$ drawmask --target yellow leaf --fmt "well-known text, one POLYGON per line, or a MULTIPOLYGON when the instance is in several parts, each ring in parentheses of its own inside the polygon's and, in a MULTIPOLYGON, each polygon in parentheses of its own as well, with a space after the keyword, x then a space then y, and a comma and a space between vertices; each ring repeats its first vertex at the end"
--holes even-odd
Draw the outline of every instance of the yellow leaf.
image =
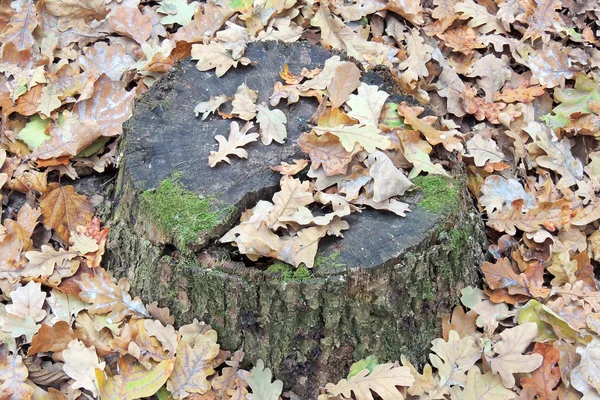
POLYGON ((131 356, 126 356, 119 359, 118 364, 118 368, 119 374, 111 377, 106 380, 102 386, 100 394, 102 400, 108 399, 131 400, 149 397, 155 394, 165 383, 173 371, 174 365, 173 360, 165 360, 154 366, 148 370, 138 363, 131 356))

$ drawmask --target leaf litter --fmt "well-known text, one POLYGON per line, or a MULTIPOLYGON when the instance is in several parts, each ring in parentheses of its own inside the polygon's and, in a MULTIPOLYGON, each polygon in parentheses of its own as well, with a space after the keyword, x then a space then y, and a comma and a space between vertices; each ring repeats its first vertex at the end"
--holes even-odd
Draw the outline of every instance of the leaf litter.
POLYGON ((484 263, 485 289, 463 288, 462 302, 446 320, 443 338, 434 339, 430 361, 419 373, 404 357, 400 363, 361 362, 347 378, 323 387, 320 399, 401 399, 405 397, 474 399, 495 398, 598 398, 600 389, 597 371, 600 328, 600 296, 593 269, 600 263, 599 218, 600 167, 595 137, 600 135, 598 8, 585 2, 531 1, 324 1, 160 0, 155 2, 78 0, 17 1, 0 3, 0 101, 2 132, 0 154, 1 223, 0 228, 0 284, 4 297, 0 311, 0 392, 2 398, 136 398, 275 399, 288 394, 260 359, 250 372, 240 368, 243 352, 230 353, 219 348, 216 331, 195 323, 175 329, 169 311, 131 297, 127 280, 116 281, 101 267, 108 231, 95 216, 95 203, 58 178, 76 179, 91 170, 101 172, 120 161, 115 143, 132 111, 132 102, 179 60, 191 54, 200 71, 214 70, 218 76, 251 63, 243 54, 248 43, 262 40, 307 41, 347 53, 367 70, 379 64, 389 67, 401 88, 424 104, 434 104, 437 115, 422 116, 423 107, 387 102, 388 94, 361 81, 357 66, 334 55, 318 70, 290 71, 282 65, 282 81, 275 82, 269 104, 256 104, 254 89, 241 86, 232 100, 218 95, 196 106, 195 113, 205 119, 231 100, 234 120, 228 137, 218 134, 219 149, 211 154, 210 164, 235 163, 248 156, 242 146, 259 138, 264 145, 286 145, 286 117, 275 105, 296 103, 301 96, 315 97, 322 106, 313 128, 297 141, 309 159, 273 167, 283 175, 279 193, 244 213, 241 223, 220 240, 233 242, 251 259, 264 256, 311 267, 321 238, 351 228, 342 218, 364 205, 403 215, 410 210, 396 198, 411 188, 411 179, 423 173, 447 175, 447 153, 466 165, 470 189, 495 240, 489 250, 496 260, 484 263), (8 204, 15 191, 27 194, 27 203, 19 209, 8 204), (331 212, 315 216, 309 206, 329 205, 331 212), (315 181, 293 178, 305 168, 315 181), (342 175, 330 185, 326 178, 342 175))

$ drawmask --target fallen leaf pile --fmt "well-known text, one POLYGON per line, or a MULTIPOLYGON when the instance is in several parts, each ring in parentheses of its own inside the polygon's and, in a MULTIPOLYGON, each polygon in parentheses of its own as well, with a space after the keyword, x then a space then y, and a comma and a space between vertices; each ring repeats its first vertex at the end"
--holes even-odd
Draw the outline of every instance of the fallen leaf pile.
POLYGON ((242 85, 231 100, 218 94, 195 107, 198 116, 232 118, 230 133, 220 131, 210 164, 244 162, 244 145, 259 138, 264 145, 288 145, 285 115, 279 109, 307 95, 320 101, 311 129, 297 141, 309 159, 272 167, 283 175, 279 193, 244 213, 239 225, 223 236, 251 259, 265 256, 311 267, 320 238, 351 228, 342 218, 366 205, 403 215, 409 209, 397 199, 420 173, 448 175, 449 166, 465 164, 469 187, 489 228, 491 260, 481 266, 487 284, 484 289, 463 288, 460 306, 443 323, 443 337, 432 342, 430 361, 419 373, 405 358, 398 363, 358 362, 346 379, 322 387, 321 399, 400 399, 406 397, 442 399, 592 399, 600 397, 600 295, 594 271, 600 261, 600 200, 600 150, 595 139, 600 133, 600 64, 599 7, 597 1, 491 0, 352 0, 348 1, 230 0, 141 2, 137 0, 0 1, 0 203, 0 287, 4 296, 0 308, 0 398, 134 398, 279 399, 283 387, 259 359, 251 372, 239 368, 244 353, 220 350, 216 332, 200 321, 175 329, 169 311, 131 297, 126 279, 117 282, 101 267, 108 231, 94 215, 100 199, 79 194, 70 181, 119 165, 117 140, 132 111, 132 102, 183 57, 192 56, 201 71, 213 70, 219 76, 253 62, 244 55, 247 44, 257 40, 304 41, 345 52, 367 70, 379 64, 388 67, 400 87, 437 113, 429 116, 422 107, 388 101, 388 93, 363 82, 357 66, 335 55, 317 70, 290 71, 282 65, 281 82, 275 82, 269 104, 256 104, 256 89, 242 85), (293 177, 307 167, 309 181, 293 177), (229 100, 233 109, 229 115, 219 110, 229 100))

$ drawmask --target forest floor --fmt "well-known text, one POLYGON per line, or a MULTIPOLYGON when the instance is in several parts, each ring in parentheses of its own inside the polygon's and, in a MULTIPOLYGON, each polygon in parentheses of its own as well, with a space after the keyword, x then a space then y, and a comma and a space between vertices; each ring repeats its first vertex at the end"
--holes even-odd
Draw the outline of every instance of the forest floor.
MULTIPOLYGON (((252 62, 243 56, 248 43, 259 40, 304 41, 347 53, 367 70, 381 64, 389 68, 402 89, 437 112, 437 116, 420 117, 421 108, 402 104, 381 113, 387 94, 359 84, 352 63, 333 61, 322 70, 281 72, 286 84, 275 86, 271 106, 254 104, 252 90, 240 86, 230 116, 246 121, 257 118, 259 132, 233 122, 229 141, 223 135, 207 163, 236 162, 244 155, 243 145, 260 137, 263 143, 285 142, 285 124, 273 106, 300 96, 315 96, 322 105, 319 116, 329 123, 310 132, 315 138, 344 149, 344 164, 323 162, 324 176, 343 173, 355 155, 377 152, 390 161, 397 186, 374 189, 369 181, 380 179, 371 164, 353 198, 339 183, 346 200, 379 207, 385 199, 388 209, 400 215, 406 210, 394 200, 419 174, 445 174, 457 164, 467 170, 468 186, 488 227, 490 261, 481 265, 486 287, 462 289, 461 305, 443 323, 443 336, 432 342, 430 364, 417 371, 408 360, 363 360, 354 365, 347 379, 325 386, 319 399, 401 399, 406 397, 442 399, 600 399, 600 293, 595 274, 600 261, 600 151, 595 137, 600 136, 600 4, 595 0, 354 0, 210 0, 205 2, 119 0, 0 0, 0 183, 1 195, 0 256, 0 399, 142 398, 156 395, 161 399, 296 399, 259 359, 249 372, 240 367, 244 352, 219 348, 218 333, 199 321, 176 329, 168 309, 130 297, 127 280, 115 281, 102 263, 109 230, 95 214, 105 195, 75 188, 83 178, 116 171, 120 160, 118 141, 136 99, 179 60, 191 55, 200 70, 221 75, 252 62)), ((267 255, 297 266, 311 266, 314 257, 306 254, 300 237, 293 258, 277 251, 277 244, 264 254, 240 236, 234 241, 251 259, 267 255)), ((296 184, 306 193, 313 188, 290 177, 309 165, 280 166, 283 194, 296 184)), ((198 114, 212 114, 229 99, 214 98, 198 105, 198 114)), ((340 232, 343 211, 334 210, 328 230, 340 232)), ((327 229, 311 226, 305 231, 324 236, 327 229)), ((313 166, 318 156, 309 153, 313 166)))

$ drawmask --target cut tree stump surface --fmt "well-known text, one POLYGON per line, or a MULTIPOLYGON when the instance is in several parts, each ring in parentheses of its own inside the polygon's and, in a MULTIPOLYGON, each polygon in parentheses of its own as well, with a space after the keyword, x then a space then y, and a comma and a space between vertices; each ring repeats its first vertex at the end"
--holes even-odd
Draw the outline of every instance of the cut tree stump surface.
MULTIPOLYGON (((332 54, 322 48, 301 43, 285 45, 276 42, 250 43, 245 54, 254 64, 230 70, 219 79, 213 71, 199 72, 190 59, 181 62, 136 102, 133 118, 127 123, 122 142, 122 164, 117 185, 108 254, 109 267, 119 276, 128 276, 133 292, 147 302, 158 301, 160 306, 169 306, 180 325, 201 319, 217 330, 223 348, 230 350, 243 349, 250 363, 261 357, 283 383, 303 399, 315 398, 319 385, 342 378, 352 362, 374 353, 380 361, 395 360, 404 354, 417 363, 425 361, 430 341, 441 333, 441 317, 452 309, 463 286, 477 284, 485 237, 482 225, 465 188, 464 176, 458 174, 454 179, 419 177, 421 190, 414 190, 406 200, 412 208, 404 219, 388 212, 367 209, 344 218, 351 225, 342 238, 323 238, 315 266, 308 277, 285 267, 260 269, 245 265, 229 246, 215 244, 215 240, 237 223, 241 212, 256 205, 257 200, 271 200, 281 177, 268 166, 306 157, 295 143, 300 134, 311 129, 309 122, 318 102, 304 98, 289 107, 283 100, 278 107, 287 117, 288 139, 284 145, 274 143, 266 147, 259 141, 247 145, 248 160, 231 157, 232 163, 208 167, 208 155, 217 148, 216 134, 228 135, 230 121, 212 115, 204 121, 194 116, 195 105, 216 95, 232 96, 241 83, 258 92, 257 104, 266 103, 285 63, 292 73, 321 66, 332 54), (143 193, 150 193, 175 174, 186 189, 210 201, 218 221, 191 246, 194 256, 184 255, 181 243, 168 232, 164 232, 144 208, 143 193), (437 199, 439 207, 430 207, 437 199)), ((392 94, 387 102, 415 101, 400 93, 385 71, 362 74, 362 80, 392 94)))

